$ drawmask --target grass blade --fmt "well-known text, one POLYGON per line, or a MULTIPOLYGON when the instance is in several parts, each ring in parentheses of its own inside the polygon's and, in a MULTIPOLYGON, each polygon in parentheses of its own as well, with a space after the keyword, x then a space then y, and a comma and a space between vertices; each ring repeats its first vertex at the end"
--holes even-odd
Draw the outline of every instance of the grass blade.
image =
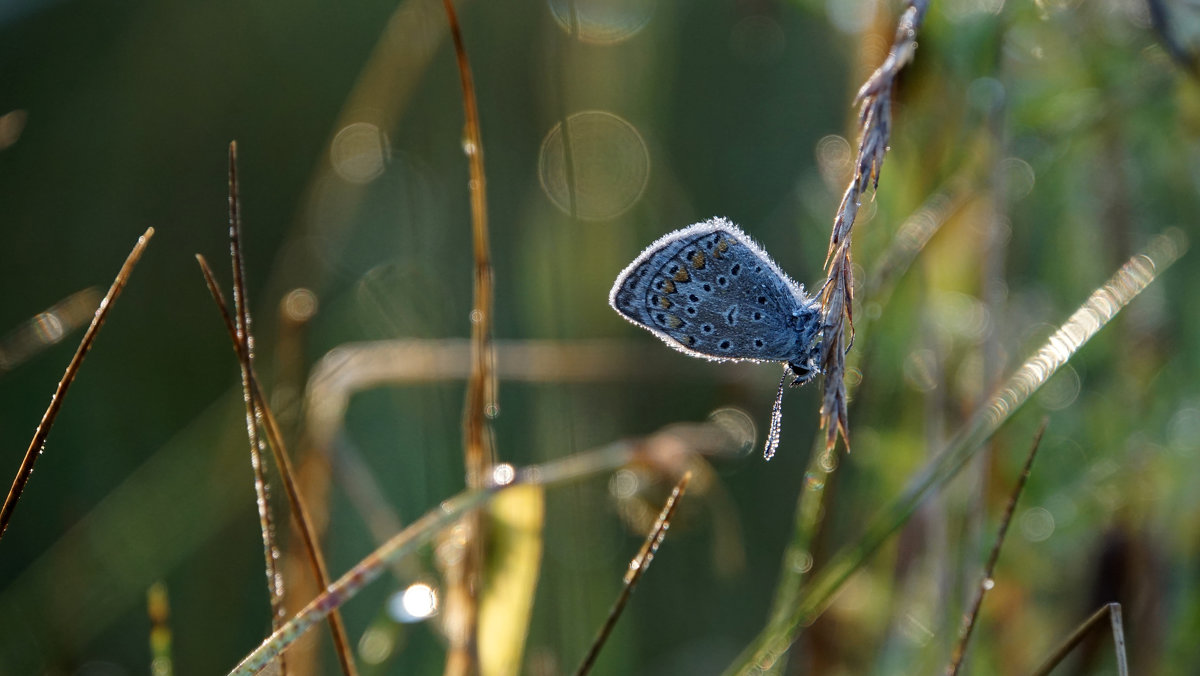
POLYGON ((154 228, 148 228, 138 240, 120 269, 109 290, 104 297, 56 389, 51 401, 41 420, 29 445, 0 512, 0 539, 6 530, 22 493, 32 473, 37 459, 41 454, 50 431, 63 403, 64 399, 112 306, 124 288, 134 267, 142 255, 154 233, 154 228))
POLYGON ((685 491, 692 475, 690 471, 684 474, 674 487, 655 523, 639 551, 630 564, 623 580, 623 587, 612 607, 605 621, 576 672, 576 676, 586 676, 593 666, 598 655, 623 611, 636 585, 651 563, 655 554, 665 537, 680 498, 685 491))
MULTIPOLYGON (((278 630, 286 617, 283 580, 278 567, 280 557, 270 505, 269 487, 261 452, 263 444, 259 438, 254 393, 256 383, 253 372, 253 344, 244 277, 244 262, 241 250, 240 200, 238 191, 237 154, 237 142, 231 142, 229 148, 229 187, 228 191, 230 252, 233 272, 234 321, 236 328, 235 346, 242 378, 246 425, 263 548, 273 630, 278 630)), ((281 654, 276 660, 279 672, 286 675, 288 670, 281 654)))
POLYGON ((1110 620, 1117 662, 1118 676, 1128 676, 1128 672, 1121 608, 1120 604, 1113 602, 1102 607, 1080 625, 1076 629, 1068 638, 1064 640, 1046 660, 1033 672, 1033 676, 1046 676, 1097 626, 1106 618, 1110 620))
MULTIPOLYGON (((468 488, 479 489, 487 482, 494 459, 494 449, 490 447, 487 418, 495 415, 497 387, 493 369, 495 358, 492 345, 493 295, 483 149, 476 94, 470 65, 452 0, 442 0, 454 47, 463 101, 465 132, 463 147, 469 162, 469 190, 472 224, 474 263, 473 309, 470 314, 472 338, 471 365, 463 416, 465 468, 468 488)), ((460 558, 459 570, 447 575, 448 580, 462 582, 447 589, 444 626, 461 629, 448 634, 450 645, 444 673, 466 675, 476 671, 479 591, 485 557, 483 521, 479 513, 471 513, 464 524, 467 532, 464 556, 460 558)))
POLYGON ((1048 423, 1048 418, 1044 418, 1035 435, 1024 466, 1014 487, 1001 520, 1000 527, 988 559, 985 565, 983 575, 972 608, 965 619, 947 671, 948 676, 957 676, 971 635, 978 618, 984 596, 992 588, 994 571, 1003 542, 1015 511, 1015 507, 1027 481, 1042 438, 1048 423))
MULTIPOLYGON (((295 473, 281 431, 258 382, 252 363, 247 360, 248 382, 253 396, 255 417, 262 421, 289 503, 290 508, 303 542, 309 566, 320 588, 329 586, 329 577, 324 558, 317 543, 317 536, 295 477, 295 473)), ((197 259, 209 290, 226 326, 235 350, 241 360, 247 345, 239 339, 238 329, 212 272, 203 256, 197 255, 197 259)), ((342 672, 348 676, 354 676, 357 672, 341 614, 335 610, 328 618, 336 652, 342 672)))

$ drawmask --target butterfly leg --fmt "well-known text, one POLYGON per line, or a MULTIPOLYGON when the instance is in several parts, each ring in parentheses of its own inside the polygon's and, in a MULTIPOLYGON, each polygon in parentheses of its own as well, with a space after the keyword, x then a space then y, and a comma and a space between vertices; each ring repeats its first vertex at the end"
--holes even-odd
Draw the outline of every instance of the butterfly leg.
POLYGON ((792 372, 796 377, 790 384, 791 387, 799 387, 804 385, 814 379, 819 372, 819 369, 811 359, 803 362, 789 362, 788 366, 792 372))

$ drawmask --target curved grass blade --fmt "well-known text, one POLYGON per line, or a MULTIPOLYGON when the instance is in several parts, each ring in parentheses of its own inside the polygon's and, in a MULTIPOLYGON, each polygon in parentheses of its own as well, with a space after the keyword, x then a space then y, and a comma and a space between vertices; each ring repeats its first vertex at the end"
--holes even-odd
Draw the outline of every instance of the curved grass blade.
POLYGON ((120 269, 113 283, 96 311, 92 321, 58 385, 50 403, 41 420, 29 445, 0 512, 0 537, 3 537, 19 499, 32 473, 37 459, 41 454, 50 431, 61 407, 66 394, 93 343, 113 304, 124 288, 134 267, 142 255, 154 233, 154 228, 148 228, 138 240, 120 269))
MULTIPOLYGON (((487 483, 496 452, 490 444, 488 420, 497 410, 497 385, 494 371, 495 357, 492 341, 492 327, 494 303, 493 276, 490 254, 485 174, 480 121, 473 77, 453 0, 442 0, 454 48, 464 108, 464 150, 468 158, 469 170, 468 192, 470 200, 473 250, 473 308, 471 312, 471 368, 463 414, 465 468, 468 488, 479 489, 487 483)), ((465 555, 460 560, 458 574, 448 576, 448 580, 461 580, 462 584, 450 589, 446 595, 445 625, 463 628, 447 634, 450 644, 444 673, 448 676, 459 674, 465 676, 477 671, 478 653, 479 592, 485 559, 483 521, 479 514, 471 513, 464 523, 467 535, 465 555)))
POLYGON ((823 612, 843 583, 867 561, 891 535, 903 525, 926 497, 946 484, 974 455, 988 438, 1093 336, 1162 272, 1180 257, 1187 247, 1187 238, 1179 229, 1170 229, 1154 239, 1146 249, 1126 262, 1108 282, 1094 291, 1078 310, 1028 359, 948 443, 944 449, 910 482, 908 488, 875 518, 856 543, 838 552, 801 592, 802 596, 783 622, 770 624, 725 672, 738 674, 769 669, 787 653, 802 627, 807 626, 823 612))

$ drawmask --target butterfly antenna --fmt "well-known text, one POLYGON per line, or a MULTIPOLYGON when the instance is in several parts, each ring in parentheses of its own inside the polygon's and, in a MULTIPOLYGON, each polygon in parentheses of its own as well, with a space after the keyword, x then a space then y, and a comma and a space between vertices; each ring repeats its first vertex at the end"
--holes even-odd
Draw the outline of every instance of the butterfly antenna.
POLYGON ((764 457, 766 461, 770 461, 774 455, 778 447, 780 440, 782 409, 782 401, 785 384, 789 375, 789 371, 785 365, 783 375, 778 386, 777 393, 772 410, 772 414, 768 432, 764 449, 764 457))

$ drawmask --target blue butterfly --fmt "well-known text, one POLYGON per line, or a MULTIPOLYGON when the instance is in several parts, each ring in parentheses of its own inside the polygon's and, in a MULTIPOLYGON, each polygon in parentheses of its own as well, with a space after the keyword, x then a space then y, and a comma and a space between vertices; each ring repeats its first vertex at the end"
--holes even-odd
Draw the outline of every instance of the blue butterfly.
POLYGON ((818 355, 823 319, 819 304, 773 262, 767 253, 730 221, 716 217, 667 234, 653 243, 619 274, 609 295, 610 305, 623 317, 655 334, 671 347, 690 355, 716 361, 782 361, 786 368, 778 390, 764 455, 769 461, 778 445, 783 386, 790 374, 793 386, 803 385, 819 374, 818 355))

